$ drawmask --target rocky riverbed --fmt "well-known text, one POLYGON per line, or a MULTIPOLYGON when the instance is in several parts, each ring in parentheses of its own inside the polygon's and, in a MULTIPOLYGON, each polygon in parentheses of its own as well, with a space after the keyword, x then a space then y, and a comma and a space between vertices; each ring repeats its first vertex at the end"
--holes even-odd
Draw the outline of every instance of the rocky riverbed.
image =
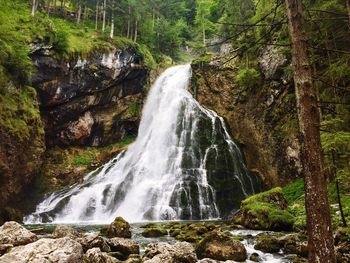
POLYGON ((307 251, 305 238, 302 234, 246 230, 229 222, 173 222, 138 224, 131 225, 119 216, 114 222, 107 226, 87 226, 77 225, 73 226, 61 225, 34 225, 25 227, 15 222, 7 222, 0 227, 0 262, 6 263, 19 262, 49 263, 53 262, 68 263, 76 263, 80 262, 89 263, 113 263, 117 262, 136 263, 192 263, 199 262, 203 263, 232 262, 307 262, 305 258, 307 251))

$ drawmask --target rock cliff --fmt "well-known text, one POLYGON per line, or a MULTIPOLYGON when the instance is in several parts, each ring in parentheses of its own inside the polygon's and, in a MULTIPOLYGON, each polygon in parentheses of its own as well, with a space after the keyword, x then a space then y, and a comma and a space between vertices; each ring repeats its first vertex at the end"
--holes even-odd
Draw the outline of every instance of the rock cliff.
POLYGON ((143 88, 148 78, 148 69, 142 65, 142 58, 131 46, 123 49, 116 49, 106 52, 93 52, 86 57, 74 56, 70 59, 58 60, 51 56, 47 56, 47 49, 39 49, 32 53, 32 58, 37 72, 33 79, 33 86, 37 89, 39 96, 41 113, 45 127, 46 137, 46 142, 49 147, 54 145, 65 146, 75 145, 92 146, 100 146, 114 142, 128 135, 136 135, 139 118, 139 109, 142 105, 143 93, 143 88))
POLYGON ((240 70, 238 60, 232 63, 224 64, 225 59, 220 57, 208 59, 208 57, 199 59, 192 64, 193 73, 192 82, 192 91, 199 102, 209 108, 214 110, 226 120, 233 136, 239 143, 244 153, 248 168, 260 176, 267 187, 270 187, 287 183, 300 176, 300 146, 298 138, 298 130, 296 114, 296 107, 294 91, 291 79, 287 73, 288 61, 275 50, 270 49, 263 52, 259 58, 259 70, 261 77, 252 87, 244 87, 238 84, 236 78, 240 70))

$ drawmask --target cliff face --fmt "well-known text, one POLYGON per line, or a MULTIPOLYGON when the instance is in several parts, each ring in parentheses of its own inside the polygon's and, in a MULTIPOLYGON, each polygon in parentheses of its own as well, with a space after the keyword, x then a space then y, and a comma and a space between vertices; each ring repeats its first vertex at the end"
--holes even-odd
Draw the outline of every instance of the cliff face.
POLYGON ((10 220, 14 210, 6 207, 17 207, 17 203, 22 204, 33 192, 42 191, 37 189, 44 186, 38 184, 50 184, 46 188, 63 186, 61 181, 73 183, 87 172, 81 166, 90 167, 87 161, 96 162, 93 157, 98 155, 101 163, 113 154, 115 146, 110 149, 105 147, 100 151, 104 153, 99 156, 99 150, 87 146, 93 147, 110 145, 137 134, 143 100, 144 87, 148 80, 148 68, 144 66, 142 57, 139 52, 132 47, 112 50, 108 52, 92 52, 83 58, 75 54, 66 59, 56 59, 49 47, 41 44, 31 46, 32 50, 31 57, 35 68, 32 83, 33 88, 17 87, 9 81, 8 87, 0 87, 0 212, 0 218, 10 220), (81 147, 71 157, 74 164, 74 172, 48 170, 47 167, 62 167, 66 161, 64 158, 46 158, 46 155, 63 156, 73 146, 81 147), (80 175, 74 180, 76 174, 80 175), (78 164, 80 168, 76 172, 78 164), (60 177, 69 178, 64 180, 60 177))
POLYGON ((259 83, 249 88, 240 87, 235 80, 239 70, 235 62, 230 65, 222 65, 222 60, 198 61, 192 64, 193 73, 192 84, 193 92, 199 102, 209 108, 214 110, 226 120, 233 136, 239 143, 244 153, 248 168, 260 176, 267 187, 284 184, 300 176, 300 147, 298 137, 298 129, 296 115, 296 104, 291 80, 283 69, 286 65, 286 61, 280 57, 274 50, 269 50, 260 56, 259 70, 263 76, 259 83))
POLYGON ((45 149, 44 136, 44 132, 39 112, 38 105, 36 98, 36 93, 34 89, 30 87, 24 87, 20 88, 15 85, 12 81, 8 80, 8 84, 4 87, 0 87, 0 222, 2 217, 6 218, 9 212, 6 207, 9 201, 14 199, 14 197, 22 191, 23 187, 33 179, 40 166, 42 155, 45 149))
POLYGON ((56 145, 63 146, 77 145, 90 146, 101 146, 117 141, 123 137, 136 134, 139 120, 139 109, 142 105, 143 93, 143 88, 148 78, 148 69, 142 65, 142 58, 131 47, 104 53, 94 52, 85 58, 77 57, 66 60, 58 60, 46 55, 47 50, 40 49, 31 54, 37 73, 33 79, 33 86, 37 89, 39 96, 41 113, 45 128, 46 136, 46 142, 49 147, 56 145))

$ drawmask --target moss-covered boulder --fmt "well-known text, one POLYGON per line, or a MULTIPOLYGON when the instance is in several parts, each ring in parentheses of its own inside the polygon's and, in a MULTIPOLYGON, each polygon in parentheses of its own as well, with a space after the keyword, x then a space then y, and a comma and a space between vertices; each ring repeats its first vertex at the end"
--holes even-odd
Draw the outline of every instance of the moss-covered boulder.
POLYGON ((225 260, 244 261, 247 259, 247 251, 242 243, 232 238, 233 237, 222 232, 214 231, 203 238, 196 247, 196 251, 197 255, 200 259, 207 258, 212 258, 210 259, 225 261, 225 260))
POLYGON ((156 226, 156 227, 147 228, 142 232, 142 236, 147 237, 157 237, 164 236, 168 234, 168 231, 164 228, 160 226, 156 226))
POLYGON ((131 227, 129 223, 121 217, 117 217, 108 227, 104 228, 101 230, 101 234, 106 236, 110 238, 118 237, 127 238, 131 238, 131 227))
POLYGON ((257 242, 255 246, 253 247, 256 249, 266 253, 277 253, 281 250, 283 246, 283 242, 281 242, 278 238, 273 235, 267 234, 262 234, 257 237, 257 242))
POLYGON ((287 210, 288 204, 286 200, 283 195, 281 188, 277 187, 265 192, 260 193, 247 198, 241 204, 240 211, 233 218, 234 223, 239 224, 247 228, 252 229, 268 230, 283 231, 291 231, 293 227, 294 221, 294 217, 287 210))

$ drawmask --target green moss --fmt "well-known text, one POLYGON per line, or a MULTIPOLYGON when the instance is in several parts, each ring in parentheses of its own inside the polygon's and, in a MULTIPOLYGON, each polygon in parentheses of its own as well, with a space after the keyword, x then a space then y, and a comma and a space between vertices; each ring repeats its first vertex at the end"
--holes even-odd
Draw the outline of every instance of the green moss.
POLYGON ((257 229, 270 230, 292 230, 293 225, 295 220, 294 216, 288 211, 286 209, 287 203, 283 195, 281 187, 277 187, 265 192, 260 193, 252 196, 242 201, 241 206, 241 212, 235 220, 239 223, 249 228, 257 229))
POLYGON ((251 88, 258 85, 260 83, 261 77, 259 72, 254 68, 246 68, 239 70, 239 71, 236 77, 236 81, 240 84, 239 85, 245 88, 251 88))
POLYGON ((289 204, 291 204, 295 202, 303 199, 304 193, 304 180, 302 179, 298 179, 293 182, 294 183, 289 184, 282 189, 284 190, 282 190, 285 197, 289 204))
POLYGON ((162 227, 158 226, 156 227, 147 228, 142 232, 142 236, 147 237, 158 237, 167 235, 168 233, 166 229, 162 227))
POLYGON ((83 156, 79 155, 75 157, 74 160, 74 164, 79 165, 87 165, 91 163, 92 161, 92 157, 90 156, 83 156))
MULTIPOLYGON (((28 86, 18 90, 18 89, 14 87, 8 88, 12 91, 3 91, 0 95, 0 128, 10 135, 18 139, 18 141, 22 142, 30 139, 32 135, 39 135, 39 137, 43 137, 44 133, 37 101, 36 98, 36 93, 34 89, 28 86)), ((10 82, 9 85, 13 85, 10 82)))
POLYGON ((128 113, 132 115, 133 117, 137 117, 139 114, 140 110, 140 106, 138 102, 137 101, 133 101, 130 105, 128 109, 128 113))

